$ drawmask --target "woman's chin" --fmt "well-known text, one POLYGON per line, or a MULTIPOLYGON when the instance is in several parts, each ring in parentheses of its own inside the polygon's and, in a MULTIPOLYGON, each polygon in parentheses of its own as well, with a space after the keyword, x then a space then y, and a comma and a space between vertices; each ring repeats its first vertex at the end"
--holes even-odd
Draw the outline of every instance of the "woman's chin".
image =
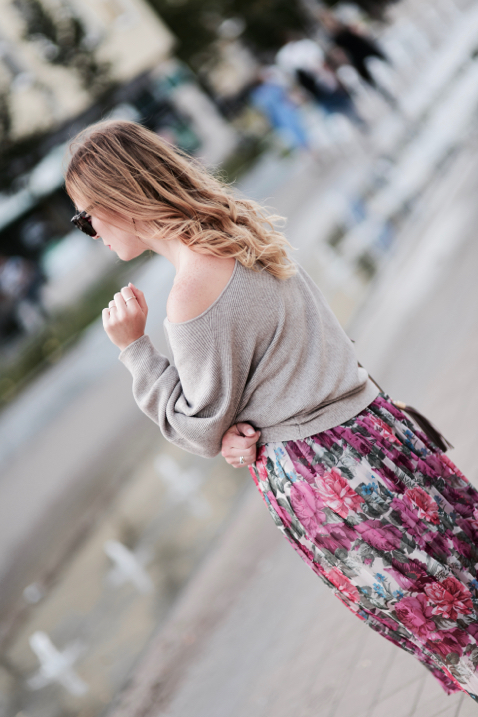
POLYGON ((125 250, 120 250, 118 251, 114 249, 112 249, 116 254, 119 259, 123 261, 129 261, 134 259, 142 253, 143 252, 137 252, 125 250))

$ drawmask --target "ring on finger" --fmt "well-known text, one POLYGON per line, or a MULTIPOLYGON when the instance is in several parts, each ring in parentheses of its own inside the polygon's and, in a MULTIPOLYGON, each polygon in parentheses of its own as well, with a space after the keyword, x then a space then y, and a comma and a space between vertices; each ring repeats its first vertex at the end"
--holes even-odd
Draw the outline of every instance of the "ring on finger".
POLYGON ((239 464, 243 465, 245 463, 244 456, 241 455, 239 458, 239 464))
POLYGON ((135 297, 134 296, 130 296, 132 297, 127 297, 129 298, 125 299, 125 303, 126 303, 131 300, 135 299, 135 297))

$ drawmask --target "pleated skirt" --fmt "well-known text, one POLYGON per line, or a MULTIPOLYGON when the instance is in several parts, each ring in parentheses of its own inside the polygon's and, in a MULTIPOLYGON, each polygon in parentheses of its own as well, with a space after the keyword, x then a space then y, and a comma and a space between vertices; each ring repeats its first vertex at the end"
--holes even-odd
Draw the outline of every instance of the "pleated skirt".
POLYGON ((464 691, 478 701, 478 492, 445 454, 441 452, 385 394, 380 394, 365 410, 344 424, 301 440, 265 444, 259 448, 257 460, 250 470, 276 524, 302 558, 346 606, 375 631, 414 656, 431 671, 446 692, 464 691))

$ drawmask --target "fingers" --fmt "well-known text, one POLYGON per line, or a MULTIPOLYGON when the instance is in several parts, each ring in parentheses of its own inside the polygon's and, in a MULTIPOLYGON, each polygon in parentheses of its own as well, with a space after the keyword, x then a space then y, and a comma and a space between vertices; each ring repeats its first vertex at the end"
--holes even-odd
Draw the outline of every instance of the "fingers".
POLYGON ((222 447, 223 451, 228 451, 231 449, 246 450, 256 444, 260 437, 260 431, 256 431, 248 424, 234 424, 224 435, 222 441, 222 447), (242 431, 249 433, 252 431, 251 435, 244 435, 242 431))
POLYGON ((245 436, 252 436, 259 432, 254 429, 250 424, 246 423, 239 423, 235 426, 240 435, 245 436))
POLYGON ((128 286, 124 287, 114 295, 114 299, 109 302, 109 309, 118 309, 119 315, 123 315, 127 311, 141 309, 142 313, 146 316, 148 312, 148 308, 144 296, 144 294, 131 283, 128 286))
POLYGON ((247 459, 252 461, 255 459, 256 451, 256 443, 254 445, 248 448, 238 449, 240 448, 232 448, 227 451, 227 457, 238 462, 242 455, 245 460, 247 459))
POLYGON ((223 452, 222 454, 228 463, 235 468, 242 467, 246 467, 251 465, 255 462, 256 458, 256 445, 254 444, 250 449, 241 450, 236 449, 232 451, 223 452))
POLYGON ((144 335, 146 319, 146 316, 140 307, 138 302, 132 292, 128 287, 124 287, 120 292, 115 293, 114 298, 109 302, 109 306, 103 310, 102 315, 104 329, 112 342, 121 350, 123 350, 138 339, 144 335))
POLYGON ((130 287, 123 287, 121 290, 121 294, 125 302, 127 308, 135 307, 133 305, 139 306, 136 298, 130 287))
POLYGON ((114 296, 114 302, 116 306, 116 309, 122 312, 126 311, 126 304, 121 292, 116 292, 114 296))
POLYGON ((140 307, 146 315, 148 311, 148 308, 143 292, 136 287, 130 282, 127 288, 131 290, 132 293, 135 297, 140 307))
POLYGON ((259 436, 255 434, 253 437, 231 436, 227 441, 226 439, 225 445, 231 450, 235 449, 240 451, 246 450, 253 446, 255 446, 260 436, 260 432, 258 432, 259 436))
POLYGON ((123 287, 120 292, 115 293, 114 298, 109 303, 108 308, 119 311, 119 315, 124 315, 126 311, 133 309, 140 309, 139 305, 132 291, 127 287, 123 287))
POLYGON ((260 437, 260 431, 253 428, 250 424, 244 423, 240 423, 232 426, 224 435, 222 441, 222 449, 221 454, 229 464, 235 468, 252 465, 256 461, 257 443, 260 437), (251 435, 243 435, 246 433, 251 435))

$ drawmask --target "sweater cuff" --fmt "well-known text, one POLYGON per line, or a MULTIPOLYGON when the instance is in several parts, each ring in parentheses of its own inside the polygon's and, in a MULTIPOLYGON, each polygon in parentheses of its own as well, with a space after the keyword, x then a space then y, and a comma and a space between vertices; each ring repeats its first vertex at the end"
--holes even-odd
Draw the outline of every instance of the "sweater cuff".
POLYGON ((119 359, 133 375, 138 368, 148 361, 152 354, 157 353, 148 335, 145 334, 133 342, 120 352, 119 359))

